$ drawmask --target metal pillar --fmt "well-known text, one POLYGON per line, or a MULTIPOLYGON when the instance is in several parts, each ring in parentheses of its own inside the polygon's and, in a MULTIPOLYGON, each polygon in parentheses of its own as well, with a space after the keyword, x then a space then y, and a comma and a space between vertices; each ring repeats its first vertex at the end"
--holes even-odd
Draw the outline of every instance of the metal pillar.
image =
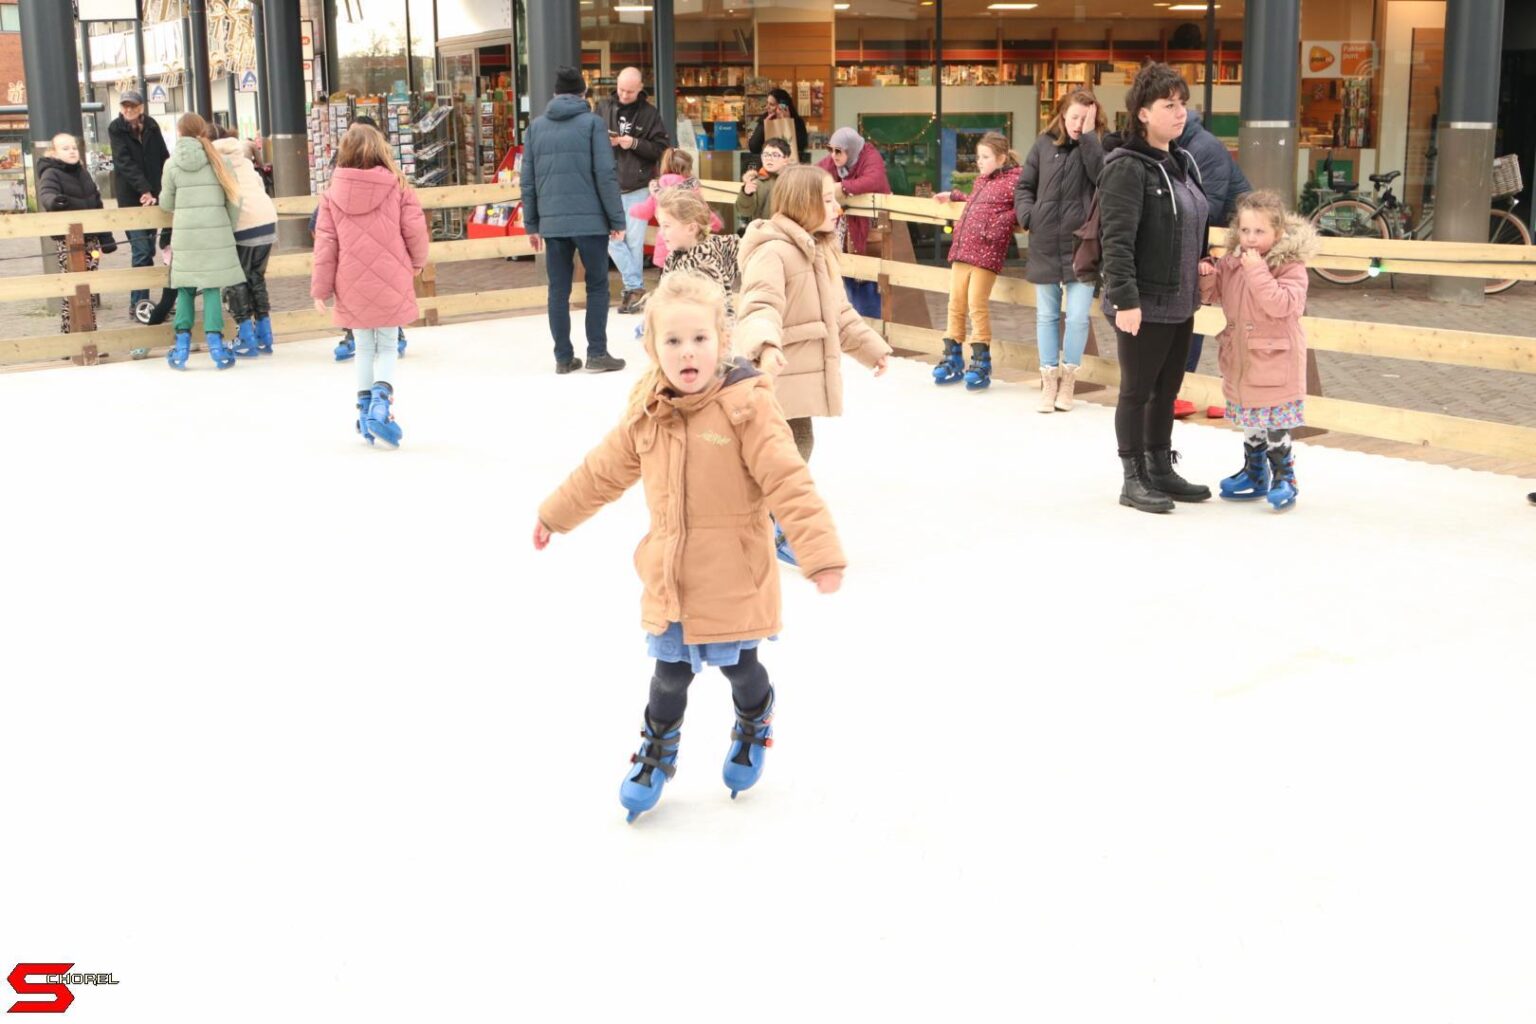
MULTIPOLYGON (((934 19, 935 44, 933 77, 934 83, 934 133, 933 152, 937 154, 936 165, 939 170, 939 181, 934 182, 935 191, 939 189, 943 172, 943 47, 944 43, 943 22, 944 0, 936 0, 934 19)), ((946 233, 945 224, 935 223, 934 230, 933 260, 936 265, 941 264, 946 233)))
POLYGON ((1215 74, 1216 2, 1207 3, 1205 25, 1205 66, 1204 113, 1203 120, 1208 126, 1213 113, 1215 74))
MULTIPOLYGON (((1439 121, 1434 240, 1487 243, 1490 235, 1489 205, 1492 183, 1505 0, 1449 0, 1447 4, 1442 99, 1439 121)), ((1468 305, 1484 304, 1483 281, 1476 279, 1433 277, 1428 285, 1431 299, 1468 305)))
MULTIPOLYGON (((79 53, 82 83, 82 101, 87 102, 95 102, 95 96, 91 76, 91 64, 92 60, 89 29, 89 22, 82 21, 78 23, 79 41, 79 53)), ((96 115, 92 114, 88 118, 82 117, 82 151, 96 141, 99 135, 99 126, 96 120, 96 115), (87 133, 84 129, 88 127, 92 129, 87 133)))
POLYGON ((189 80, 195 81, 195 101, 191 108, 206 121, 212 121, 212 90, 209 57, 209 45, 206 12, 206 0, 189 0, 188 13, 191 49, 188 55, 187 68, 189 80))
POLYGON ((528 15, 530 120, 541 115, 553 96, 555 67, 564 64, 580 68, 580 6, 565 0, 529 0, 528 15))
POLYGON ((224 78, 226 85, 228 111, 229 115, 228 128, 238 135, 239 131, 238 90, 237 74, 230 74, 224 78))
POLYGON ((144 57, 143 22, 143 0, 136 0, 136 19, 134 23, 133 36, 137 89, 141 95, 146 97, 147 104, 147 86, 144 69, 145 64, 144 57))
POLYGON ((1244 42, 1244 78, 1242 92, 1239 162, 1254 187, 1274 189, 1291 205, 1297 200, 1297 118, 1299 103, 1300 0, 1248 0, 1245 11, 1244 42))
POLYGON ((78 137, 82 134, 80 83, 77 74, 76 43, 71 5, 53 0, 21 0, 19 5, 22 50, 28 105, 29 132, 39 155, 55 134, 67 132, 78 137))
POLYGON ((258 84, 256 96, 257 112, 257 130, 265 144, 272 131, 270 104, 268 97, 268 88, 269 64, 267 58, 264 2, 256 2, 252 7, 254 45, 258 84))
MULTIPOLYGON (((267 55, 268 64, 275 74, 260 86, 268 91, 273 131, 271 135, 274 188, 276 196, 308 195, 307 130, 305 122, 305 89, 302 74, 300 0, 265 0, 267 55)), ((305 247, 308 243, 307 225, 302 219, 288 218, 279 220, 279 248, 305 247)))
POLYGON ((327 94, 342 90, 339 63, 340 58, 338 40, 337 0, 322 0, 325 23, 325 83, 327 94))
MULTIPOLYGON (((83 134, 80 89, 76 63, 76 43, 71 5, 51 0, 21 0, 19 6, 22 52, 27 100, 27 115, 35 159, 42 156, 55 134, 66 133, 79 137, 83 134)), ((53 240, 44 236, 40 243, 44 272, 58 273, 53 240)), ((48 309, 57 313, 60 302, 50 300, 48 309)))
POLYGON ((654 73, 655 106, 670 138, 677 142, 675 32, 674 0, 652 0, 653 9, 654 73))

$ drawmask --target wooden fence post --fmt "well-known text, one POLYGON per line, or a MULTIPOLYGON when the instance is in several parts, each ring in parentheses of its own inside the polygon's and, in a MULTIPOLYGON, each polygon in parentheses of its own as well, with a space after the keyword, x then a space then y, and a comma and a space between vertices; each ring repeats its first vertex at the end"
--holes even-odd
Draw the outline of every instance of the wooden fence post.
POLYGON ((889 211, 881 209, 876 218, 874 227, 880 234, 879 257, 883 263, 878 278, 878 285, 881 301, 881 318, 884 323, 891 323, 895 318, 893 294, 889 276, 885 269, 885 265, 894 260, 894 241, 892 235, 892 227, 889 211))
MULTIPOLYGON (((75 287, 74 294, 66 299, 70 310, 70 333, 94 332, 96 328, 90 285, 82 284, 75 287)), ((70 224, 67 237, 67 260, 68 270, 73 273, 82 273, 87 270, 86 241, 82 225, 70 224)), ((100 359, 95 342, 87 340, 82 346, 80 354, 71 358, 75 365, 96 365, 100 359)))
MULTIPOLYGON (((429 261, 424 268, 416 285, 416 290, 418 297, 437 297, 437 284, 435 263, 429 261)), ((422 319, 423 324, 427 326, 437 326, 441 322, 436 306, 426 311, 422 319)))

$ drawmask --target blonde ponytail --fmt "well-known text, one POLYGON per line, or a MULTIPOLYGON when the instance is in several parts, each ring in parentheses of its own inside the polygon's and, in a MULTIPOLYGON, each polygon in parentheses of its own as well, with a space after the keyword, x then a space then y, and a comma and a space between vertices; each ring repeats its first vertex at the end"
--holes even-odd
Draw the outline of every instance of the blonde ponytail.
POLYGON ((210 141, 210 134, 219 130, 216 125, 211 125, 194 112, 188 112, 177 121, 177 132, 179 137, 195 138, 199 141, 220 186, 225 193, 229 202, 238 204, 240 200, 239 187, 225 159, 215 150, 210 141))

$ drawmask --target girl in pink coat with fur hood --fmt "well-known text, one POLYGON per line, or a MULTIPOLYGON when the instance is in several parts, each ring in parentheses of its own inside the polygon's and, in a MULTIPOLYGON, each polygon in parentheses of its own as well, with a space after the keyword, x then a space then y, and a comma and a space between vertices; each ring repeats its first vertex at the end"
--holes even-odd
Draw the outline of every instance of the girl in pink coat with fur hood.
POLYGON ((1308 288, 1307 258, 1317 252, 1316 234, 1302 218, 1288 214, 1277 192, 1259 190, 1239 198, 1225 253, 1219 260, 1205 259, 1200 265, 1202 299, 1220 302, 1228 324, 1219 337, 1219 358, 1226 409, 1225 418, 1244 430, 1245 457, 1243 469, 1220 482, 1222 498, 1247 501, 1265 496, 1277 511, 1294 505, 1297 493, 1290 430, 1304 424, 1307 353, 1302 323, 1308 288))
POLYGON ((378 129, 355 123, 342 138, 333 182, 320 201, 317 217, 311 292, 317 312, 326 312, 326 300, 335 297, 334 325, 351 329, 356 341, 358 431, 370 445, 377 439, 392 449, 398 446, 402 433, 391 412, 398 335, 403 326, 419 317, 413 279, 427 264, 430 239, 420 202, 396 167, 388 143, 378 129))
MULTIPOLYGON (((629 210, 626 217, 650 223, 656 222, 660 192, 668 188, 682 188, 692 192, 704 199, 698 178, 693 175, 693 157, 688 151, 674 148, 666 150, 659 164, 661 171, 659 178, 653 179, 649 186, 650 196, 629 210)), ((658 232, 653 245, 653 263, 658 268, 664 268, 670 249, 663 234, 658 232)), ((723 222, 712 210, 710 232, 718 235, 723 229, 723 222)))

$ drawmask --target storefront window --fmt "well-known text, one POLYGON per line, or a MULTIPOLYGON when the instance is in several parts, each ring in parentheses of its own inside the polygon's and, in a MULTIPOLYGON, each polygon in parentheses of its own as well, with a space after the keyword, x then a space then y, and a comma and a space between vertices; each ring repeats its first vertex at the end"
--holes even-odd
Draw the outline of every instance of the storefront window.
POLYGON ((366 96, 384 96, 394 92, 408 92, 409 77, 406 66, 406 0, 369 0, 366 19, 349 4, 340 5, 337 14, 337 45, 339 57, 339 81, 336 85, 340 90, 366 96))
POLYGON ((581 0, 582 73, 588 84, 588 97, 595 103, 613 92, 616 77, 625 67, 638 67, 648 92, 654 89, 653 60, 653 7, 642 0, 581 0))

